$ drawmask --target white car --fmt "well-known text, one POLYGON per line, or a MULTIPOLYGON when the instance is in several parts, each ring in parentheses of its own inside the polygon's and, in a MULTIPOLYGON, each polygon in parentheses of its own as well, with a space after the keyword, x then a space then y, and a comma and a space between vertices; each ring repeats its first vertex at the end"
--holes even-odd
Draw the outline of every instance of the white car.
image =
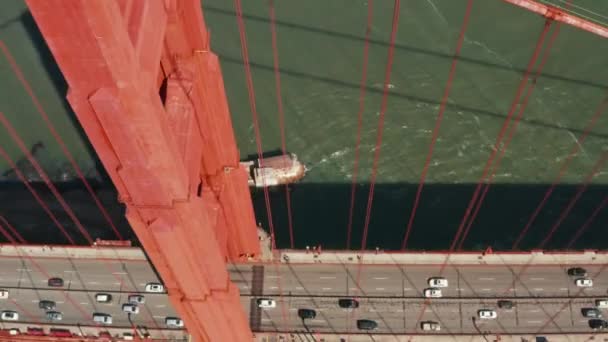
POLYGON ((446 278, 438 277, 428 278, 428 284, 430 287, 437 288, 441 288, 448 287, 448 281, 446 278))
POLYGON ((2 320, 11 321, 15 321, 19 319, 19 315, 17 312, 13 311, 8 311, 2 311, 0 314, 0 319, 2 320))
POLYGON ((597 299, 595 302, 596 307, 599 308, 608 308, 608 299, 597 299))
POLYGON ((147 283, 145 287, 145 291, 148 292, 156 293, 160 293, 164 291, 164 287, 162 284, 158 283, 147 283))
POLYGON ((478 310, 478 317, 481 319, 495 319, 497 318, 497 314, 496 311, 488 309, 480 309, 482 310, 478 310))
POLYGON ((165 322, 165 324, 169 327, 174 328, 183 327, 184 325, 183 321, 179 318, 175 317, 166 317, 165 322))
POLYGON ((428 288, 424 290, 424 297, 429 298, 438 298, 442 297, 442 293, 440 289, 436 288, 428 288))
POLYGON ((108 325, 112 324, 113 320, 111 315, 102 313, 94 313, 93 316, 93 321, 97 323, 107 324, 108 325))
POLYGON ((145 297, 142 295, 131 295, 128 297, 128 301, 129 303, 138 304, 144 304, 145 302, 145 297))
POLYGON ((576 286, 581 287, 591 287, 593 286, 593 282, 592 279, 586 278, 579 278, 575 280, 575 282, 576 286))
POLYGON ((112 296, 111 294, 103 293, 97 293, 95 296, 95 300, 99 303, 110 303, 112 300, 112 296))
POLYGON ((9 291, 4 289, 3 289, 1 290, 0 291, 0 299, 7 299, 9 295, 9 291))
POLYGON ((269 309, 277 307, 276 306, 276 301, 272 299, 264 298, 261 298, 257 299, 257 304, 259 308, 269 309))
POLYGON ((427 331, 440 331, 441 329, 440 324, 436 322, 430 321, 426 321, 428 322, 422 322, 421 325, 422 330, 427 331))
POLYGON ((139 308, 136 304, 130 303, 126 303, 122 305, 122 311, 132 314, 138 314, 139 312, 139 308))

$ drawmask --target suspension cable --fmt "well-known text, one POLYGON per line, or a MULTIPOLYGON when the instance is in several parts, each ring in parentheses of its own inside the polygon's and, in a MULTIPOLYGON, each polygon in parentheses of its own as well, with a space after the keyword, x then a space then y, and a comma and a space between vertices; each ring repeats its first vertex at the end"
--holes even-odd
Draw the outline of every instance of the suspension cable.
POLYGON ((501 148, 502 139, 509 125, 522 94, 523 90, 527 83, 534 64, 535 65, 542 48, 546 35, 550 28, 553 21, 551 20, 546 20, 543 26, 543 29, 538 39, 532 56, 530 59, 523 76, 520 82, 506 118, 497 137, 491 153, 485 165, 482 175, 479 180, 473 195, 467 207, 450 247, 450 251, 453 250, 461 235, 465 224, 466 223, 477 200, 484 180, 498 152, 501 148))
POLYGON ((8 61, 14 73, 31 99, 36 109, 46 124, 49 130, 59 145, 63 153, 67 158, 71 165, 91 196, 96 205, 99 209, 103 216, 119 239, 123 240, 122 236, 115 225, 109 214, 97 196, 78 165, 60 135, 55 128, 48 116, 41 103, 33 91, 29 83, 4 42, 0 39, 0 48, 8 61))
POLYGON ((597 161, 592 170, 585 179, 577 192, 571 199, 566 207, 562 212, 559 217, 551 228, 549 232, 546 236, 541 242, 538 247, 539 249, 543 249, 545 245, 549 242, 558 228, 571 211, 587 188, 592 179, 596 176, 608 158, 608 152, 604 152, 601 158, 597 161))
POLYGON ((366 246, 369 224, 371 216, 372 205, 374 196, 374 191, 377 174, 377 170, 382 143, 384 124, 385 115, 387 108, 389 89, 390 79, 392 68, 394 54, 394 50, 399 20, 400 6, 400 0, 395 0, 393 12, 392 27, 390 38, 388 53, 388 59, 385 72, 385 78, 383 88, 383 93, 378 121, 376 145, 374 151, 374 156, 370 181, 370 188, 368 196, 366 213, 362 239, 361 250, 364 250, 366 246))
POLYGON ((600 103, 589 122, 584 129, 582 134, 577 138, 569 154, 564 161, 561 166, 557 176, 545 193, 542 199, 528 220, 526 224, 513 244, 512 249, 516 249, 547 202, 555 188, 560 182, 563 176, 566 172, 573 158, 577 155, 586 139, 596 124, 599 118, 608 106, 608 95, 606 95, 600 103))
POLYGON ((523 99, 519 104, 518 113, 513 123, 509 128, 509 132, 500 152, 493 165, 492 166, 491 171, 483 187, 483 190, 479 199, 466 227, 459 243, 456 249, 461 250, 464 242, 465 241, 478 213, 481 208, 496 172, 499 168, 508 147, 513 137, 522 118, 530 97, 535 87, 549 56, 554 43, 560 31, 560 23, 557 23, 545 48, 540 62, 535 71, 531 83, 528 85, 526 93, 523 99))
POLYGON ((608 203, 608 195, 606 195, 599 205, 595 208, 593 212, 589 217, 583 224, 582 226, 578 228, 576 232, 568 244, 566 248, 566 249, 570 249, 572 246, 588 228, 595 218, 608 203))
MULTIPOLYGON (((274 0, 269 0, 269 10, 272 39, 273 59, 276 90, 277 105, 281 139, 281 147, 283 155, 286 156, 287 154, 286 139, 283 104, 281 90, 281 82, 279 64, 276 29, 276 17, 275 13, 274 0)), ((294 239, 292 215, 290 190, 288 184, 285 184, 285 189, 287 212, 290 243, 290 247, 294 250, 294 239)))
MULTIPOLYGON (((250 65, 245 27, 242 10, 241 0, 234 0, 234 4, 239 32, 241 45, 241 53, 245 70, 246 82, 254 127, 260 169, 264 166, 263 157, 262 140, 260 130, 256 105, 255 94, 250 65)), ((265 200, 266 209, 271 236, 271 247, 274 252, 276 245, 275 232, 273 223, 269 191, 266 185, 265 177, 262 177, 262 182, 265 200)), ((280 276, 277 280, 281 305, 283 325, 285 325, 287 320, 287 312, 283 298, 280 276)), ((280 269, 276 261, 274 261, 276 272, 280 275, 280 269)), ((278 53, 275 59, 275 63, 278 63, 278 53)), ((277 83, 277 87, 280 87, 280 83, 277 83)))
POLYGON ((351 245, 351 238, 355 203, 357 180, 359 169, 360 147, 362 133, 363 119, 363 114, 365 106, 365 101, 368 67, 369 46, 372 27, 373 15, 373 0, 368 0, 367 5, 367 19, 365 32, 363 58, 362 73, 360 84, 359 105, 357 120, 357 130, 354 154, 353 171, 350 200, 350 204, 347 228, 346 249, 349 250, 351 245))
POLYGON ((468 0, 466 10, 462 25, 458 38, 448 77, 436 119, 434 128, 426 159, 423 168, 417 189, 412 209, 407 225, 406 231, 401 246, 401 250, 405 250, 411 231, 421 195, 428 171, 433 154, 434 148, 439 135, 439 132, 449 97, 455 73, 466 31, 468 27, 473 0, 468 0))
POLYGON ((16 230, 8 221, 4 216, 0 215, 0 220, 12 233, 14 237, 16 237, 19 243, 24 243, 26 242, 22 237, 16 230))
POLYGON ((70 207, 53 184, 45 172, 34 158, 14 128, 6 118, 3 113, 0 112, 0 122, 2 123, 9 134, 26 157, 39 174, 49 189, 56 198, 62 207, 75 224, 81 233, 83 235, 90 245, 93 245, 93 240, 88 232, 83 226, 70 207))

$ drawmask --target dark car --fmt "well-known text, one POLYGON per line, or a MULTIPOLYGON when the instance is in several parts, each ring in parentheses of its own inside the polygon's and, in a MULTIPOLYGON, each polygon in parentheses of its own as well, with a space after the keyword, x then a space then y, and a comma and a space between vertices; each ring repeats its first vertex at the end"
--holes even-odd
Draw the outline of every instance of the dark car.
POLYGON ((299 309, 298 312, 298 316, 302 319, 314 319, 316 316, 316 311, 312 309, 299 309))
POLYGON ((63 287, 64 283, 63 279, 62 278, 54 277, 55 278, 50 278, 48 281, 48 286, 53 287, 63 287))
POLYGON ((602 313, 598 309, 594 308, 582 308, 581 311, 582 315, 587 318, 600 318, 602 317, 602 313))
POLYGON ((338 300, 338 304, 340 308, 349 309, 354 309, 359 307, 359 303, 357 300, 350 298, 344 298, 338 300))
POLYGON ((378 325, 376 321, 372 320, 362 319, 358 320, 357 321, 357 328, 360 330, 372 330, 377 329, 378 325))
POLYGON ((608 322, 605 321, 600 319, 593 319, 589 320, 589 327, 593 329, 594 330, 602 330, 608 328, 608 322))
POLYGON ((510 310, 515 306, 514 302, 513 302, 509 300, 500 300, 497 302, 497 306, 501 309, 510 310))
POLYGON ((40 301, 39 302, 39 308, 48 311, 53 310, 56 308, 56 304, 54 301, 46 300, 42 300, 40 301))
POLYGON ((587 272, 584 268, 578 267, 572 267, 574 268, 570 268, 567 270, 567 274, 570 276, 582 277, 586 277, 587 276, 587 272))

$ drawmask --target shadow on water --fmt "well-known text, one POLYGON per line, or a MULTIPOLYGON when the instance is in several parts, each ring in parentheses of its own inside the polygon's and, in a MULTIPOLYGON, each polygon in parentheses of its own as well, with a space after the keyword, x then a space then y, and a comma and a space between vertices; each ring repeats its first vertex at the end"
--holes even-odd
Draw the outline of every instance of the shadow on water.
MULTIPOLYGON (((351 184, 311 184, 301 183, 290 186, 296 248, 321 244, 326 249, 343 249, 346 245, 347 228, 351 184)), ((506 250, 510 248, 548 188, 548 184, 500 184, 492 186, 463 246, 467 250, 480 250, 490 246, 496 250, 506 250)), ((408 245, 408 249, 425 250, 443 250, 448 249, 475 188, 476 184, 427 184, 424 188, 408 245)), ((380 248, 390 250, 400 249, 418 184, 393 184, 376 184, 367 245, 367 249, 380 248)), ((546 248, 564 248, 577 229, 584 223, 608 192, 608 185, 593 185, 588 188, 567 217, 559 227, 546 248)), ((547 234, 578 189, 579 185, 558 185, 521 245, 522 249, 535 248, 547 234)), ((278 247, 284 248, 289 247, 288 222, 284 187, 271 190, 271 206, 278 247)), ((574 246, 578 248, 606 248, 604 241, 608 235, 602 228, 606 226, 608 209, 599 214, 574 246)), ((360 248, 368 195, 369 185, 358 185, 351 244, 352 248, 360 248)), ((268 228, 263 192, 257 188, 253 195, 258 221, 268 228)))

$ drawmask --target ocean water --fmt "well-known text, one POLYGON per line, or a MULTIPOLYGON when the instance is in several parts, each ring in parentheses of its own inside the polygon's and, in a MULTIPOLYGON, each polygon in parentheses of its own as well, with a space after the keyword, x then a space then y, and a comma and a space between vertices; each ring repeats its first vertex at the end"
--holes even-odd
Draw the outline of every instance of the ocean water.
MULTIPOLYGON (((291 187, 296 246, 320 244, 330 248, 345 248, 356 136, 366 17, 369 3, 362 0, 307 1, 276 0, 278 49, 288 151, 296 153, 310 171, 300 183, 291 187)), ((522 120, 493 179, 486 201, 463 246, 468 249, 509 248, 553 180, 573 147, 579 145, 580 149, 521 247, 532 248, 546 235, 608 147, 608 112, 601 116, 582 145, 578 140, 608 89, 606 62, 608 40, 562 25, 540 77, 535 80, 535 86, 522 120)), ((544 23, 543 18, 497 0, 479 0, 474 3, 453 85, 408 245, 412 249, 445 249, 450 245, 503 124, 544 23)), ((370 222, 368 248, 400 248, 428 148, 465 9, 466 0, 402 0, 390 87, 370 222)), ((12 52, 81 167, 95 176, 96 159, 64 99, 66 86, 23 3, 16 1, 0 4, 0 37, 12 52)), ((360 247, 375 145, 393 9, 393 1, 374 1, 369 57, 352 246, 360 247)), ((241 156, 252 156, 256 151, 236 18, 232 1, 206 0, 204 4, 205 19, 211 31, 212 47, 220 59, 241 156)), ((274 78, 268 1, 242 1, 264 151, 275 151, 281 147, 274 78)), ((0 108, 30 147, 39 142, 45 147, 36 155, 49 173, 57 178, 66 172, 65 159, 4 58, 0 56, 0 89, 4 94, 0 108)), ((549 247, 562 249, 607 193, 608 168, 601 165, 584 194, 558 229, 549 247)), ((289 246, 284 189, 272 191, 273 221, 279 246, 289 246)), ((572 10, 601 23, 608 23, 608 2, 575 0, 572 10)), ((608 215, 603 210, 593 222, 577 247, 605 247, 601 240, 608 215)), ((0 129, 0 143, 16 161, 23 156, 9 137, 0 129)), ((259 191, 252 192, 258 219, 265 227, 269 226, 259 191)), ((50 224, 43 214, 27 216, 29 228, 50 224)), ((104 226, 100 216, 94 209, 81 211, 94 226, 104 226)), ((120 205, 109 195, 106 202, 120 218, 120 205)), ((3 210, 20 222, 28 215, 14 215, 15 208, 3 210)), ((15 188, 5 189, 3 198, 17 197, 15 188)), ((9 167, 0 159, 0 172, 9 167)), ((566 1, 552 0, 554 4, 564 6, 566 1)))

